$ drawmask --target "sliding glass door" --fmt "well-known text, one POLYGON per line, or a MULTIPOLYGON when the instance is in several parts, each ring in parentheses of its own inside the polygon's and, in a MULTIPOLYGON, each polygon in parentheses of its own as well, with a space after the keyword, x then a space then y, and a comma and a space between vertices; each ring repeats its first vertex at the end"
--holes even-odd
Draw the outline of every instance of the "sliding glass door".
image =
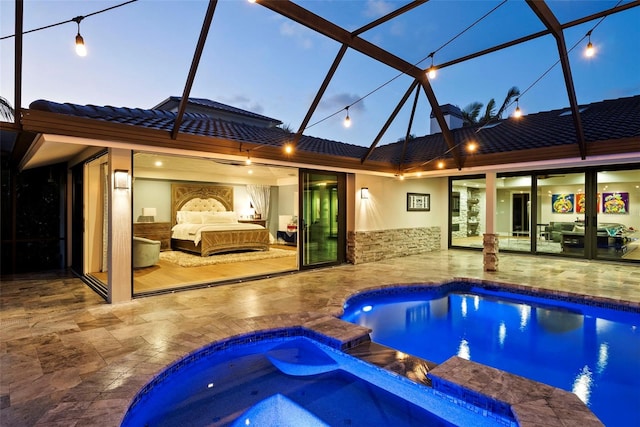
POLYGON ((345 207, 346 203, 345 194, 345 175, 341 173, 321 171, 301 171, 300 175, 302 192, 300 192, 302 211, 300 229, 301 267, 312 267, 324 264, 336 264, 344 262, 345 256, 345 207))
POLYGON ((590 223, 594 224, 595 240, 595 257, 612 260, 631 260, 640 261, 640 169, 598 171, 596 175, 596 196, 593 210, 595 214, 590 217, 590 223))
MULTIPOLYGON (((550 254, 591 259, 640 262, 640 170, 636 164, 625 169, 619 168, 606 169, 602 167, 566 170, 540 171, 527 174, 500 174, 496 183, 496 231, 500 239, 500 250, 550 254)), ((451 200, 450 227, 451 246, 482 248, 481 236, 485 228, 485 197, 484 180, 476 176, 451 179, 450 196, 451 200)))
POLYGON ((584 257, 587 253, 589 235, 585 219, 588 211, 592 209, 590 205, 591 201, 586 186, 586 173, 553 172, 555 173, 543 173, 536 175, 537 191, 538 223, 540 238, 537 248, 538 252, 547 253, 560 253, 564 255, 584 257))

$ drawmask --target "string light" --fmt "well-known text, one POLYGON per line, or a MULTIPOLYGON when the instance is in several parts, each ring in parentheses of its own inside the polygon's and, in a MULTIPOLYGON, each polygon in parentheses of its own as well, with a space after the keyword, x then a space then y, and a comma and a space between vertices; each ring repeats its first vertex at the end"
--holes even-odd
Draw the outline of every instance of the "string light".
POLYGON ((437 74, 436 69, 434 65, 434 56, 435 52, 433 52, 429 55, 431 58, 431 66, 428 68, 427 73, 428 78, 432 80, 435 79, 437 74))
POLYGON ((439 169, 443 169, 445 165, 444 161, 443 160, 439 160, 437 163, 437 168, 439 169))
POLYGON ((471 141, 467 144, 467 148, 466 146, 468 152, 472 153, 476 151, 478 147, 476 142, 472 141, 471 141))
POLYGON ((247 165, 251 165, 252 162, 250 157, 249 150, 247 150, 247 159, 245 160, 245 164, 247 165))
POLYGON ((77 23, 77 34, 75 38, 75 49, 78 56, 85 57, 87 54, 87 50, 83 38, 80 34, 80 23, 84 18, 84 16, 77 16, 71 20, 77 23))
POLYGON ((590 39, 591 34, 592 30, 591 30, 586 34, 588 37, 588 42, 585 51, 585 56, 589 58, 594 56, 595 52, 595 49, 590 39))
POLYGON ((351 120, 349 116, 349 106, 345 107, 346 112, 346 116, 343 123, 344 125, 344 127, 349 128, 351 125, 351 120))
MULTIPOLYGON (((419 65, 430 57, 432 58, 432 66, 425 72, 430 79, 436 76, 430 77, 431 71, 432 69, 434 73, 438 70, 433 64, 433 57, 437 51, 438 52, 468 31, 502 6, 507 3, 507 0, 502 0, 501 2, 471 24, 450 39, 434 51, 427 56, 414 63, 412 66, 417 66, 419 65)), ((377 92, 397 79, 405 75, 407 71, 399 73, 390 79, 356 100, 350 105, 353 105, 364 100, 364 99, 377 92)), ((343 110, 339 110, 305 127, 305 131, 329 119, 340 113, 343 110)))
POLYGON ((291 154, 293 152, 293 148, 291 144, 286 144, 285 143, 284 150, 286 154, 291 154))
POLYGON ((516 98, 516 108, 513 115, 515 119, 516 118, 520 118, 522 116, 522 112, 519 106, 519 98, 516 98))

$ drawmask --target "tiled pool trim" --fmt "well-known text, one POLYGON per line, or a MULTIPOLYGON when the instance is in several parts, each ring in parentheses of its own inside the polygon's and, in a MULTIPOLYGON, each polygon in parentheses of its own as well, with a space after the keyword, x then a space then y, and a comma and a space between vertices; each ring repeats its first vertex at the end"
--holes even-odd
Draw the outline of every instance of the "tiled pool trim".
POLYGON ((410 284, 406 285, 398 284, 366 289, 346 298, 342 306, 356 303, 360 300, 373 296, 417 293, 427 291, 445 294, 449 292, 471 291, 475 287, 490 291, 504 291, 526 296, 545 298, 551 300, 585 305, 633 313, 640 313, 640 303, 616 300, 600 297, 563 292, 514 284, 502 283, 465 278, 457 278, 453 281, 442 283, 432 283, 410 284))
POLYGON ((450 399, 460 399, 460 404, 470 405, 470 409, 476 407, 483 408, 498 417, 505 416, 515 420, 520 427, 556 426, 579 425, 583 427, 603 427, 602 423, 575 394, 570 392, 474 362, 454 356, 437 366, 428 374, 432 381, 434 391, 441 392, 443 397, 450 399))

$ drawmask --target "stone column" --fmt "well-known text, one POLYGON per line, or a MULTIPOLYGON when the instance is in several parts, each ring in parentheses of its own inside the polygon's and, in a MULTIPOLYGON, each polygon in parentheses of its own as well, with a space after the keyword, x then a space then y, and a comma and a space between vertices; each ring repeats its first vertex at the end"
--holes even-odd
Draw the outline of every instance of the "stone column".
POLYGON ((499 238, 497 234, 483 234, 483 259, 484 271, 498 271, 498 266, 499 238))

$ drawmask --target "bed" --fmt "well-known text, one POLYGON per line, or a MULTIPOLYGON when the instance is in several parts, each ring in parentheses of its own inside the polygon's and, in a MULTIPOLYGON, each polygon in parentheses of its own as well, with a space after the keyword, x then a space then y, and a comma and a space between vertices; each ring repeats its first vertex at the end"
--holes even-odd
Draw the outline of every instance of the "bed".
POLYGON ((268 251, 270 238, 268 229, 256 224, 238 222, 236 214, 233 210, 233 188, 224 186, 184 184, 172 184, 172 237, 171 241, 172 249, 198 254, 203 257, 226 252, 255 250, 260 251, 268 251))

